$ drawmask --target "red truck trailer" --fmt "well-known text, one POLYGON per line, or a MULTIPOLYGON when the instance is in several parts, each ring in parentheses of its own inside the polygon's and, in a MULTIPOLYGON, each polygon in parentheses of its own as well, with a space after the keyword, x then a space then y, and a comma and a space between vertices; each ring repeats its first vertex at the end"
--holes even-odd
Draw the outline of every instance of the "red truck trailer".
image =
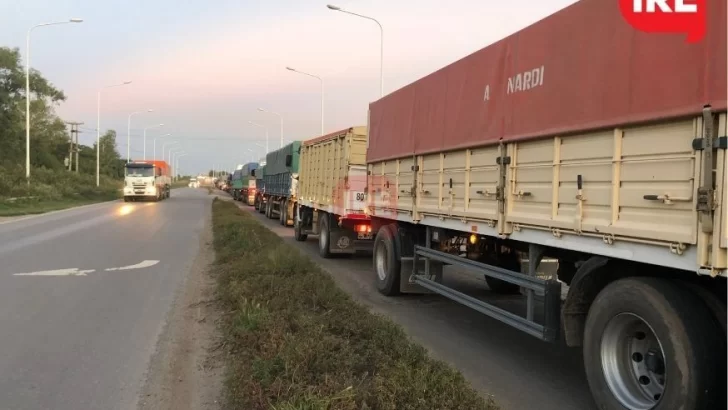
POLYGON ((385 295, 424 290, 440 294, 551 343, 563 337, 567 345, 582 347, 587 379, 599 409, 713 409, 726 408, 726 270, 728 263, 726 212, 727 127, 726 0, 704 1, 707 29, 702 41, 688 43, 684 35, 639 32, 623 18, 617 0, 583 0, 386 96, 369 105, 367 202, 375 236, 373 263, 377 288, 385 295), (523 316, 443 285, 442 278, 446 264, 485 278, 491 292, 523 295, 526 308, 523 316), (540 263, 545 258, 556 261, 555 275, 545 273, 540 263), (569 290, 562 299, 562 285, 569 290))

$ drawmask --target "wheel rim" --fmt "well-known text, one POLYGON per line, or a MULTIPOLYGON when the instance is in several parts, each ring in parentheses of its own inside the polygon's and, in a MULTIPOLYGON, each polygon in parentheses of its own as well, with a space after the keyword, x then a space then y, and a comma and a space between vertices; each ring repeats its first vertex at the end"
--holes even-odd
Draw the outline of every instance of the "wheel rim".
POLYGON ((376 270, 378 278, 383 282, 386 278, 388 270, 387 250, 385 245, 383 242, 379 242, 376 249, 375 260, 376 270))
POLYGON ((610 320, 606 327, 601 340, 601 355, 602 367, 606 381, 615 398, 626 408, 632 410, 648 410, 653 408, 660 400, 664 394, 666 375, 664 352, 661 344, 654 331, 644 319, 632 313, 621 313, 610 320))

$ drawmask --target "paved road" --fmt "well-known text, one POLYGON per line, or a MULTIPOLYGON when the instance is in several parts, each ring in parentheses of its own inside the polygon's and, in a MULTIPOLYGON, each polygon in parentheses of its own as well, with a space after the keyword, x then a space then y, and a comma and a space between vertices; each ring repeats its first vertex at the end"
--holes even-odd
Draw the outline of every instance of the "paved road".
MULTIPOLYGON (((415 295, 387 298, 377 293, 374 287, 371 257, 362 256, 324 260, 318 256, 317 237, 310 237, 305 244, 294 241, 292 228, 283 228, 277 221, 267 220, 261 214, 253 212, 259 219, 288 242, 313 258, 333 275, 341 287, 377 312, 388 316, 405 328, 408 334, 431 351, 437 357, 457 367, 471 382, 475 388, 486 394, 492 394, 499 405, 505 410, 537 409, 542 410, 591 410, 596 408, 586 382, 580 350, 545 343, 474 311, 436 295, 415 295)), ((515 298, 490 295, 484 282, 445 268, 444 282, 450 286, 475 296, 492 301, 501 307, 516 311, 523 310, 523 303, 515 298)))
POLYGON ((173 198, 157 203, 105 203, 31 218, 0 223, 0 409, 133 409, 169 308, 198 251, 205 213, 209 212, 211 199, 206 190, 185 189, 173 190, 173 198), (153 266, 120 270, 105 270, 137 265, 144 261, 153 266), (38 276, 19 276, 15 274, 47 272, 38 276))

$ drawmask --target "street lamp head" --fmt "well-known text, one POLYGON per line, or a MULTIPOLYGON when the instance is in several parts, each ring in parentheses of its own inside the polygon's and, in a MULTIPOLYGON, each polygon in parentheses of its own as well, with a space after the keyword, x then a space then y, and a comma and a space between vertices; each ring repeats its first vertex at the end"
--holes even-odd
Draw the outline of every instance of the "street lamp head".
POLYGON ((164 123, 160 123, 159 125, 160 127, 164 126, 164 123))
POLYGON ((256 109, 261 112, 265 112, 265 110, 261 108, 256 109))
POLYGON ((295 69, 289 66, 287 66, 286 69, 290 71, 296 71, 295 69))
POLYGON ((147 112, 152 112, 155 110, 151 109, 148 109, 147 112))
POLYGON ((130 81, 124 81, 124 83, 122 84, 126 85, 130 84, 133 82, 129 80, 130 81))
POLYGON ((327 7, 328 8, 332 10, 338 11, 342 9, 339 6, 328 4, 327 7))
POLYGON ((71 18, 69 21, 69 22, 74 23, 79 23, 83 22, 83 19, 79 18, 71 18))

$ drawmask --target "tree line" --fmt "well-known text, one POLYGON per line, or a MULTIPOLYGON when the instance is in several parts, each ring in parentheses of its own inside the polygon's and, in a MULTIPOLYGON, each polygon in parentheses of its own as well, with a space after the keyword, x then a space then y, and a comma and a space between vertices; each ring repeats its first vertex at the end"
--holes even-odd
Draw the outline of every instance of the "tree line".
MULTIPOLYGON (((31 95, 30 114, 31 125, 30 144, 31 179, 33 175, 33 168, 43 168, 56 172, 68 172, 65 162, 69 156, 71 140, 67 124, 55 112, 56 107, 66 100, 66 95, 54 86, 35 69, 31 69, 29 78, 31 95)), ((26 137, 25 133, 26 105, 25 72, 19 50, 15 48, 0 47, 0 173, 14 175, 25 172, 25 155, 26 137)), ((116 131, 108 130, 100 137, 100 173, 113 179, 123 178, 123 168, 125 160, 121 158, 116 146, 116 131)), ((91 146, 79 145, 79 173, 96 175, 96 142, 91 146)))

